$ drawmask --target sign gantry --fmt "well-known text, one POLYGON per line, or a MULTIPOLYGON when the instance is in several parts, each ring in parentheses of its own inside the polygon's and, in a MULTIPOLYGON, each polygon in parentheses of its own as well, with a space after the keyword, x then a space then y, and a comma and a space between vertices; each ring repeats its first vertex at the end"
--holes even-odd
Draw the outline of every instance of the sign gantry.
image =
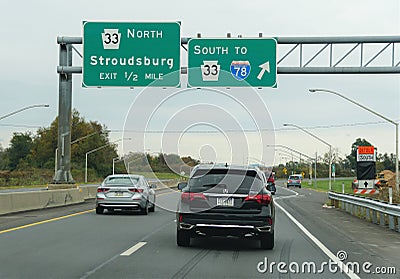
POLYGON ((57 42, 60 46, 60 57, 57 72, 59 76, 59 107, 57 169, 54 179, 54 183, 74 183, 71 173, 71 154, 70 150, 71 138, 72 73, 83 73, 83 87, 142 87, 146 86, 175 87, 180 86, 180 75, 188 73, 189 85, 199 87, 233 87, 237 86, 272 87, 276 86, 277 74, 387 74, 400 73, 399 49, 400 36, 319 37, 278 37, 274 39, 260 38, 249 39, 245 38, 229 39, 198 39, 182 38, 180 34, 180 23, 176 22, 84 22, 84 37, 58 37, 57 42), (73 45, 84 43, 83 66, 72 66, 72 51, 76 50, 73 45), (180 57, 180 47, 189 43, 188 67, 181 66, 180 57), (304 58, 304 47, 318 45, 322 47, 305 62, 304 58), (334 59, 334 50, 336 45, 350 45, 349 50, 341 57, 334 59), (345 66, 344 62, 358 50, 360 59, 353 65, 345 66), (390 60, 382 66, 374 64, 385 52, 390 52, 390 60), (367 59, 365 54, 369 45, 374 46, 381 43, 381 48, 367 59), (296 65, 286 65, 285 61, 297 52, 298 56, 296 65), (328 53, 327 65, 314 64, 324 53, 328 53), (293 45, 288 51, 278 51, 284 45, 293 45), (284 53, 281 57, 277 58, 277 53, 284 53))

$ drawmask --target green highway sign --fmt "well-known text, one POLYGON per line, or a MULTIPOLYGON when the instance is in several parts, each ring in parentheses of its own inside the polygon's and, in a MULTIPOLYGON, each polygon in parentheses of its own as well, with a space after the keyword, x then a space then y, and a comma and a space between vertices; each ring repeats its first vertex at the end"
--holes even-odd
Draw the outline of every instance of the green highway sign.
POLYGON ((92 22, 83 22, 83 80, 82 85, 85 87, 143 87, 148 86, 171 87, 177 87, 180 83, 180 45, 181 41, 180 32, 180 23, 176 22, 92 22))
POLYGON ((276 55, 277 41, 273 38, 228 38, 216 39, 199 38, 189 40, 188 45, 188 82, 191 87, 245 87, 249 86, 256 87, 276 87, 277 68, 276 55))

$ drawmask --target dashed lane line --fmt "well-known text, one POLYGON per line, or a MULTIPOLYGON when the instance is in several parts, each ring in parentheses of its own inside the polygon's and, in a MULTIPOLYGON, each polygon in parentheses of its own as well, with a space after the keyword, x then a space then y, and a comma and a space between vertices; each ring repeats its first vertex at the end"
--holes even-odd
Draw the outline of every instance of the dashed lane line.
POLYGON ((148 243, 146 242, 138 242, 138 243, 124 252, 119 255, 122 256, 129 256, 134 253, 142 247, 148 243))

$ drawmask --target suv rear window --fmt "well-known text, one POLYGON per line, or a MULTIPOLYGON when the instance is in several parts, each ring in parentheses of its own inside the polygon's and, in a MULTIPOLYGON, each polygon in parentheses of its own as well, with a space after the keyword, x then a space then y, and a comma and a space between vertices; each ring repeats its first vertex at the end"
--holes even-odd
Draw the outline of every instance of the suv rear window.
POLYGON ((298 180, 300 180, 300 177, 298 176, 289 176, 289 179, 298 180))
POLYGON ((217 186, 217 188, 220 186, 226 187, 230 193, 246 194, 252 191, 258 192, 262 189, 263 185, 263 181, 262 180, 255 170, 248 170, 226 169, 199 169, 193 174, 188 183, 190 190, 195 191, 207 191, 217 186))
POLYGON ((139 178, 137 177, 109 177, 105 182, 104 180, 104 184, 108 186, 119 185, 134 185, 138 184, 139 178))

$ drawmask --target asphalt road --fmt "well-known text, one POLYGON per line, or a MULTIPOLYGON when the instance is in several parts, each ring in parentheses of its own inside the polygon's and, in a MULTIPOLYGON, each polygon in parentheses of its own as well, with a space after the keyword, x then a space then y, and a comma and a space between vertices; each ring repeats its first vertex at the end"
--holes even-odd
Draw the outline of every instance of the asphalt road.
MULTIPOLYGON (((323 204, 326 200, 326 194, 304 189, 288 190, 279 186, 275 200, 277 205, 275 249, 271 251, 260 249, 258 241, 234 239, 200 239, 193 241, 191 247, 184 248, 176 246, 174 212, 157 208, 155 213, 144 216, 132 213, 120 213, 97 215, 93 212, 94 205, 93 201, 73 206, 0 216, 0 278, 399 278, 400 270, 400 234, 388 230, 357 219, 336 209, 322 208, 323 204), (317 273, 321 268, 321 263, 329 263, 331 257, 341 250, 346 251, 349 261, 363 263, 368 261, 372 263, 371 272, 376 267, 395 267, 398 275, 382 275, 361 273, 348 276, 338 271, 334 273, 329 271, 329 265, 324 266, 324 271, 320 274, 301 272, 302 264, 315 262, 317 273), (270 268, 271 262, 286 262, 286 267, 281 265, 280 269, 289 273, 278 272, 277 264, 265 271, 265 260, 270 268), (300 269, 299 273, 290 272, 289 267, 296 268, 296 262, 300 269)), ((159 206, 173 208, 179 195, 161 191, 158 195, 159 206)))

